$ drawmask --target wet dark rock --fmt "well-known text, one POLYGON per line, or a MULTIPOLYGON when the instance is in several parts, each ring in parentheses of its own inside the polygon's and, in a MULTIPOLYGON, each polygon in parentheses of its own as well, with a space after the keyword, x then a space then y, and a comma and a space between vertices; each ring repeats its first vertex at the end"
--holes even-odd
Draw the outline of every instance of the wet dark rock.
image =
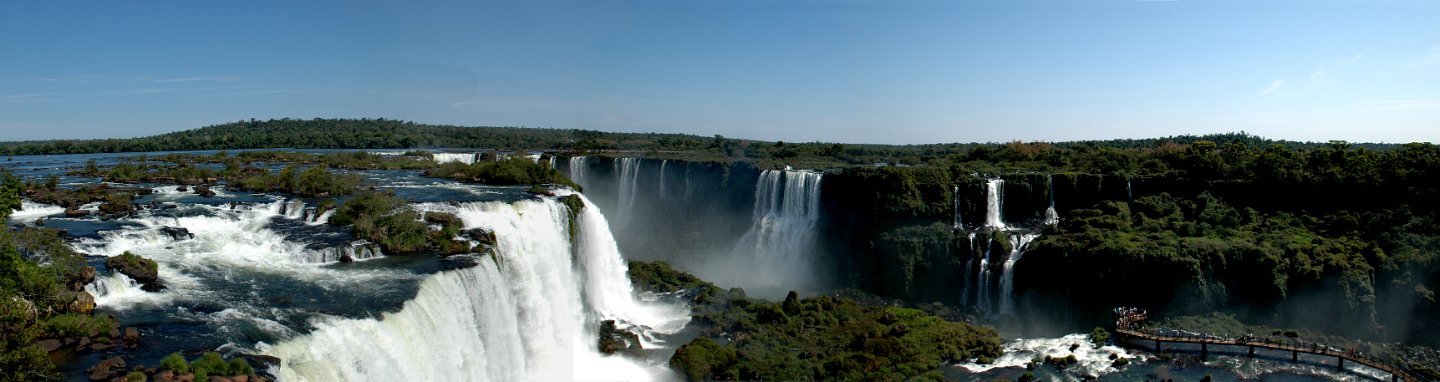
POLYGON ((94 296, 88 292, 83 290, 81 291, 72 292, 73 299, 67 306, 67 308, 70 313, 83 314, 89 314, 94 310, 95 306, 94 296))
POLYGON ((195 236, 185 228, 175 227, 164 227, 159 230, 174 240, 180 240, 191 239, 195 236))
POLYGON ((494 245, 497 240, 495 233, 491 231, 481 228, 475 228, 462 231, 463 238, 464 237, 484 245, 494 245))
POLYGON ((140 334, 137 328, 131 327, 126 327, 123 331, 123 340, 128 343, 138 342, 140 338, 140 334))
POLYGON ((194 193, 200 196, 205 197, 212 197, 217 194, 207 186, 203 185, 199 185, 194 187, 194 193))
POLYGON ((599 348, 603 353, 610 354, 618 352, 623 352, 635 354, 644 351, 638 334, 632 331, 618 328, 615 320, 606 320, 601 322, 599 333, 599 348))
POLYGON ((105 265, 112 270, 125 275, 133 279, 142 285, 142 290, 149 292, 159 291, 165 288, 158 280, 158 265, 152 260, 127 252, 123 254, 105 259, 105 265))
POLYGON ((94 366, 88 369, 90 381, 101 381, 108 380, 116 376, 120 373, 126 371, 126 365, 124 360, 119 357, 113 357, 102 361, 94 366))
POLYGON ((68 280, 66 284, 71 291, 83 291, 85 285, 89 284, 94 281, 97 275, 95 268, 90 266, 84 266, 68 280))
POLYGON ((35 345, 38 345, 48 353, 53 352, 57 350, 63 346, 62 340, 57 339, 44 339, 46 340, 37 341, 35 345))
POLYGON ((71 218, 76 218, 88 216, 91 213, 87 210, 83 210, 76 208, 69 208, 71 209, 66 209, 64 213, 66 217, 71 218))
POLYGON ((176 191, 179 192, 188 192, 189 190, 186 186, 182 185, 178 186, 177 185, 176 191))

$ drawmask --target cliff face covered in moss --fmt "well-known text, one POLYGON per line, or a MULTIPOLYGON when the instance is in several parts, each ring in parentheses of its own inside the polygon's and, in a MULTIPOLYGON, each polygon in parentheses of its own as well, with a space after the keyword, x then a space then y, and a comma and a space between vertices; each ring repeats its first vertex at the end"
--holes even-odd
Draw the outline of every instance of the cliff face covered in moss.
MULTIPOLYGON (((1155 147, 1135 149, 1053 147, 1014 144, 929 159, 915 166, 855 166, 826 170, 820 186, 820 214, 815 245, 834 287, 852 287, 883 296, 919 302, 935 301, 970 307, 989 317, 1038 316, 1043 312, 1074 316, 1072 323, 1101 321, 1108 306, 1143 306, 1180 313, 1224 311, 1258 321, 1375 338, 1439 342, 1430 332, 1440 316, 1433 290, 1440 285, 1440 237, 1435 209, 1440 192, 1431 180, 1440 174, 1440 149, 1428 143, 1373 150, 1341 143, 1303 147, 1201 141, 1188 144, 1158 143, 1155 147), (999 204, 992 207, 991 192, 999 193, 999 204), (1008 228, 993 229, 994 217, 1008 228), (1046 221, 1051 208, 1059 221, 1046 221)), ((685 202, 731 210, 716 214, 707 239, 734 241, 754 210, 755 188, 705 188, 705 197, 685 202)), ((721 171, 692 171, 677 179, 673 169, 685 162, 646 159, 641 166, 670 166, 673 172, 640 172, 635 198, 649 202, 661 199, 649 189, 674 189, 674 183, 737 178, 721 171)), ((615 166, 603 161, 591 175, 620 180, 615 166)), ((603 200, 621 187, 597 187, 588 192, 603 200)), ((690 253, 655 250, 653 257, 670 260, 690 253)), ((672 241, 652 238, 656 249, 672 241)), ((650 212, 681 211, 681 205, 650 212)))
POLYGON ((684 292, 695 306, 695 319, 705 330, 702 336, 679 347, 669 361, 670 365, 691 380, 942 380, 941 366, 976 360, 986 363, 1000 355, 1000 339, 993 329, 947 321, 915 309, 897 307, 867 306, 844 298, 825 296, 801 299, 793 291, 780 303, 749 298, 740 289, 725 291, 690 274, 674 270, 664 262, 648 263, 631 261, 629 268, 630 277, 639 288, 654 292, 684 292))

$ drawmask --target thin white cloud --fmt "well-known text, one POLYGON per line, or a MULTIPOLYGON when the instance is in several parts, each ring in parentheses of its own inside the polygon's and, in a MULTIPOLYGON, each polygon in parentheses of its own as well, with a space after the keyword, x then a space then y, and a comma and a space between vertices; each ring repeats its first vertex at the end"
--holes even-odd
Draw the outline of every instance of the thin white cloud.
POLYGON ((1283 78, 1275 80, 1269 85, 1256 93, 1255 97, 1259 98, 1268 96, 1283 88, 1286 82, 1283 78))
POLYGON ((1401 111, 1426 110, 1440 110, 1440 99, 1420 99, 1416 100, 1392 100, 1363 102, 1357 105, 1357 109, 1363 111, 1376 111, 1380 112, 1401 111))
POLYGON ((1350 64, 1356 64, 1362 59, 1364 55, 1362 54, 1358 54, 1348 59, 1345 59, 1343 62, 1350 64))
POLYGON ((236 77, 216 76, 193 76, 191 77, 165 78, 152 80, 153 82, 160 83, 194 82, 237 82, 242 80, 236 77))
POLYGON ((82 83, 88 83, 103 80, 105 77, 97 75, 79 75, 77 76, 49 77, 28 79, 27 81, 34 82, 63 83, 71 83, 75 84, 82 83))
POLYGON ((53 93, 38 93, 34 94, 2 95, 0 95, 0 105, 17 103, 41 101, 47 101, 50 97, 56 95, 53 93))

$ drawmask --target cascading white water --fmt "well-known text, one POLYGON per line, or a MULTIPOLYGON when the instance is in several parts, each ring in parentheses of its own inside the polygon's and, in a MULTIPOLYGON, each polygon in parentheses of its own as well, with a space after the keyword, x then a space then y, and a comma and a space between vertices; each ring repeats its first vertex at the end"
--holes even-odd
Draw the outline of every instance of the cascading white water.
MULTIPOLYGON (((989 290, 990 278, 989 263, 991 255, 991 243, 986 243, 984 254, 980 261, 977 282, 977 288, 978 292, 976 296, 977 304, 980 311, 988 313, 991 309, 991 298, 989 290)), ((993 237, 989 240, 993 241, 993 237)))
POLYGON ((634 299, 623 261, 600 213, 590 203, 580 214, 576 241, 568 237, 566 207, 551 198, 508 203, 494 202, 429 205, 423 209, 454 212, 468 228, 485 228, 497 234, 494 256, 482 256, 475 267, 440 273, 423 281, 416 296, 398 311, 376 319, 342 319, 319 323, 316 331, 260 350, 281 358, 280 377, 286 381, 378 380, 469 381, 568 380, 582 379, 627 380, 670 377, 662 364, 643 365, 622 357, 601 355, 596 348, 598 318, 614 318, 649 327, 683 327, 684 309, 650 309, 634 299))
POLYGON ((306 205, 303 200, 297 199, 293 199, 282 205, 281 214, 290 219, 302 219, 305 214, 306 205))
POLYGON ((952 228, 957 230, 959 229, 963 229, 963 224, 961 210, 961 201, 958 184, 953 188, 953 209, 952 228))
MULTIPOLYGON (((198 205, 189 207, 204 210, 205 214, 176 217, 145 215, 125 220, 133 225, 121 229, 101 232, 99 238, 82 238, 73 245, 79 252, 107 256, 115 256, 127 251, 145 254, 161 260, 174 260, 179 267, 208 267, 224 264, 237 266, 285 269, 291 271, 297 270, 295 264, 337 262, 339 255, 334 248, 308 249, 305 243, 294 242, 269 227, 271 219, 277 216, 290 217, 289 210, 298 210, 303 214, 305 208, 292 208, 297 200, 288 203, 283 201, 255 205, 211 206, 198 205), (169 236, 162 230, 167 227, 184 227, 195 239, 179 239, 169 236), (234 256, 242 252, 245 256, 234 256)), ((329 212, 321 218, 328 219, 329 212)))
POLYGON ((468 164, 474 164, 478 155, 477 153, 433 153, 432 156, 434 161, 438 163, 457 162, 468 164))
POLYGON ((126 300, 143 299, 149 294, 143 291, 138 283, 129 277, 116 272, 109 275, 99 276, 91 283, 85 286, 85 290, 95 297, 96 306, 119 307, 130 306, 121 302, 126 300))
POLYGON ((640 158, 619 158, 614 162, 616 178, 616 182, 619 186, 618 200, 616 205, 620 207, 618 213, 622 219, 629 219, 629 214, 633 209, 638 188, 638 180, 639 166, 641 162, 640 158))
POLYGON ((808 291, 816 287, 815 282, 813 251, 819 214, 819 202, 822 174, 811 170, 764 170, 759 176, 756 186, 751 227, 727 254, 711 256, 706 264, 695 268, 701 277, 721 285, 742 287, 754 295, 778 298, 790 290, 808 291))
POLYGON ((986 187, 987 205, 986 227, 1002 230, 1006 228, 1002 215, 1003 199, 1003 190, 1004 180, 999 178, 987 179, 986 187))
POLYGON ((589 158, 585 156, 576 156, 570 158, 568 166, 569 168, 569 178, 577 184, 581 185, 582 187, 587 185, 587 178, 588 162, 589 158))
POLYGON ((1000 284, 1000 312, 1003 314, 1016 314, 1013 299, 1013 266, 1020 260, 1030 244, 1035 238, 1039 237, 1039 233, 1022 233, 1009 236, 1009 241, 1011 245, 1011 250, 1009 256, 1003 263, 1000 284))
POLYGON ((658 176, 658 182, 659 186, 658 191, 660 199, 665 199, 666 192, 665 173, 666 166, 668 165, 668 160, 662 160, 658 176))
POLYGON ((32 222, 37 219, 49 216, 63 214, 66 208, 60 206, 40 203, 35 203, 28 200, 21 200, 21 210, 13 211, 9 217, 10 220, 20 222, 32 222))
POLYGON ((970 292, 973 279, 970 277, 975 259, 973 255, 975 252, 975 239, 976 235, 973 231, 967 234, 971 256, 965 260, 965 270, 962 275, 961 306, 965 306, 969 305, 970 292))
POLYGON ((551 156, 550 154, 548 161, 548 165, 550 169, 556 169, 556 156, 552 154, 551 156))
POLYGON ((1146 356, 1130 353, 1123 348, 1115 346, 1102 346, 1097 348, 1091 345, 1087 334, 1072 334, 1057 338, 1018 339, 1003 343, 1003 355, 988 364, 964 363, 957 366, 974 373, 979 373, 998 368, 1022 368, 1037 358, 1051 357, 1056 358, 1063 358, 1074 355, 1078 363, 1065 371, 1078 376, 1099 376, 1118 371, 1113 365, 1113 357, 1130 359, 1134 363, 1144 363, 1149 360, 1146 356))
POLYGON ((1045 216, 1042 225, 1052 226, 1057 225, 1059 222, 1058 214, 1055 208, 1055 200, 1053 182, 1053 175, 1047 176, 1047 193, 1049 197, 1049 205, 1045 212, 1045 216))

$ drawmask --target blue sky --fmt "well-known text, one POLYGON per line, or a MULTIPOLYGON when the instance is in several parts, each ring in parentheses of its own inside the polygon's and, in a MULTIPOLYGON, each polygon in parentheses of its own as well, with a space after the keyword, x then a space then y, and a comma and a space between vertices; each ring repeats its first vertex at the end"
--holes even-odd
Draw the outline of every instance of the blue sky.
POLYGON ((1244 131, 1272 138, 1380 142, 1440 141, 1440 2, 1430 1, 711 1, 403 1, 10 1, 0 2, 0 140, 142 136, 250 118, 383 117, 428 123, 569 128, 635 132, 675 132, 772 140, 887 143, 982 142, 1129 138, 1244 131))

